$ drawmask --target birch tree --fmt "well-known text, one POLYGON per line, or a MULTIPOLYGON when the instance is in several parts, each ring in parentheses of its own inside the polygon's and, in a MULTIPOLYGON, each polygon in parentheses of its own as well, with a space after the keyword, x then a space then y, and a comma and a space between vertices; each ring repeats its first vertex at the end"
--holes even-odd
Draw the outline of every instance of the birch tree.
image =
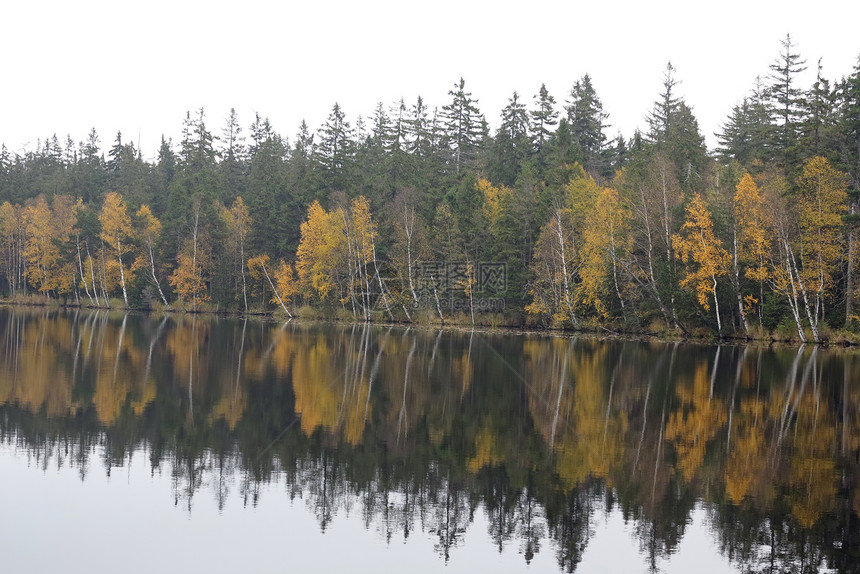
POLYGON ((137 231, 137 236, 142 248, 138 256, 138 260, 135 264, 135 268, 149 267, 152 280, 165 307, 169 309, 170 307, 164 294, 156 273, 155 245, 160 235, 162 227, 160 222, 152 213, 148 205, 142 205, 137 212, 136 215, 139 225, 137 231))
MULTIPOLYGON (((99 218, 102 227, 100 238, 114 251, 114 255, 118 268, 124 303, 128 308, 128 298, 126 285, 127 281, 123 258, 130 250, 129 240, 132 235, 132 224, 121 194, 114 192, 110 192, 106 195, 99 218)), ((132 280, 130 272, 127 280, 132 280)))
POLYGON ((692 289, 699 303, 706 311, 710 310, 709 295, 713 298, 718 331, 722 334, 722 327, 717 289, 719 277, 725 275, 731 260, 729 253, 722 246, 722 242, 715 236, 710 212, 699 194, 695 194, 685 211, 687 216, 680 233, 672 236, 672 242, 678 259, 687 264, 687 273, 681 280, 680 285, 692 289))

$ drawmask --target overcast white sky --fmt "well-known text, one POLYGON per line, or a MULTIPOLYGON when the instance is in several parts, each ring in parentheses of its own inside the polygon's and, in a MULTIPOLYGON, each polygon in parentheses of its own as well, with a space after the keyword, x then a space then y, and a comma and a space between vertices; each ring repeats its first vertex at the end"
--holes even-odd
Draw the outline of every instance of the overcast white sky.
POLYGON ((403 97, 409 107, 420 94, 431 107, 447 103, 447 92, 462 75, 492 127, 514 89, 530 103, 543 82, 561 107, 575 80, 589 73, 613 125, 608 134, 630 137, 659 93, 666 63, 671 60, 677 69, 680 93, 692 107, 709 142, 733 105, 743 97, 779 54, 781 41, 789 32, 809 66, 802 86, 811 84, 818 58, 822 58, 825 76, 834 80, 850 73, 860 54, 860 2, 828 0, 814 2, 738 0, 708 3, 675 0, 563 2, 536 0, 515 3, 438 0, 421 4, 394 0, 271 2, 256 0, 221 2, 151 0, 137 3, 91 0, 74 2, 33 0, 8 2, 0 19, 0 51, 3 55, 0 90, 0 140, 13 152, 34 148, 37 140, 55 134, 81 141, 93 126, 107 149, 120 129, 125 139, 139 140, 146 158, 154 156, 162 132, 177 141, 185 111, 205 107, 208 127, 218 135, 230 108, 235 107, 246 131, 256 112, 269 117, 275 129, 292 140, 303 117, 314 132, 338 101, 353 124, 358 115, 370 116, 379 100, 387 106, 403 97))

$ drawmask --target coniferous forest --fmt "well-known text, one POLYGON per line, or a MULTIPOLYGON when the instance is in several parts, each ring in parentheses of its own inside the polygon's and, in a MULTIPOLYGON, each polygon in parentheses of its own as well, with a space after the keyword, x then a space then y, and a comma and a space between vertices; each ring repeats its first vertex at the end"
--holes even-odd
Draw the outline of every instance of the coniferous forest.
POLYGON ((646 130, 612 136, 611 118, 587 74, 573 81, 569 93, 552 95, 544 86, 513 95, 491 121, 462 78, 452 84, 442 107, 430 108, 423 99, 378 104, 367 116, 348 118, 337 103, 317 130, 303 122, 293 137, 282 135, 260 114, 246 126, 233 110, 226 119, 213 120, 201 109, 186 114, 179 142, 163 138, 152 162, 121 132, 105 139, 93 129, 82 141, 53 135, 40 140, 36 150, 12 155, 4 144, 0 156, 0 290, 18 302, 49 300, 73 305, 295 315, 358 320, 478 324, 711 336, 768 337, 823 342, 860 330, 857 212, 860 207, 860 61, 847 78, 825 78, 820 66, 811 86, 797 79, 810 66, 787 35, 773 61, 720 125, 716 149, 707 149, 691 103, 679 96, 679 72, 667 65, 660 93, 643 103, 646 130))

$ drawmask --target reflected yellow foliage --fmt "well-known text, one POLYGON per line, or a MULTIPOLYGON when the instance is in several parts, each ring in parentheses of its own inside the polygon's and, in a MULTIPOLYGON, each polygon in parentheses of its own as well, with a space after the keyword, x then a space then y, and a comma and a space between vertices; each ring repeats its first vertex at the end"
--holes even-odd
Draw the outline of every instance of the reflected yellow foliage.
POLYGON ((610 404, 610 393, 618 382, 613 379, 615 370, 605 346, 580 345, 574 348, 568 340, 552 341, 549 347, 539 341, 527 341, 524 345, 526 352, 529 381, 535 381, 534 393, 530 393, 530 407, 543 437, 555 452, 557 472, 567 486, 572 487, 581 483, 590 476, 604 478, 611 485, 611 470, 620 463, 624 453, 624 439, 628 424, 627 413, 617 405, 610 404), (538 373, 547 368, 555 375, 544 378, 543 384, 539 383, 538 373))
POLYGON ((231 430, 235 429, 236 425, 241 419, 246 407, 247 401, 246 391, 244 386, 240 385, 235 388, 235 393, 225 395, 217 402, 213 408, 209 419, 213 421, 221 419, 225 420, 231 430))
POLYGON ((93 401, 99 422, 105 425, 111 425, 116 421, 123 407, 134 394, 140 396, 136 386, 144 382, 135 380, 135 375, 143 372, 145 357, 134 341, 134 336, 125 329, 125 319, 121 326, 105 325, 101 332, 100 344, 95 350, 95 359, 97 363, 97 369, 93 401))
POLYGON ((485 467, 492 467, 500 465, 504 459, 497 435, 489 428, 488 424, 485 423, 476 435, 475 442, 475 455, 467 460, 466 467, 471 473, 475 474, 485 467))
POLYGON ((133 400, 131 403, 132 412, 137 416, 142 416, 145 409, 150 403, 152 403, 156 396, 156 389, 154 384, 149 383, 144 386, 142 394, 139 399, 133 400))
POLYGON ((801 396, 797 406, 797 414, 794 445, 794 452, 791 458, 789 482, 792 492, 790 496, 792 513, 804 529, 814 525, 820 515, 835 509, 838 476, 836 471, 834 454, 836 439, 836 432, 834 423, 825 399, 807 391, 801 396))
POLYGON ((293 387, 295 395, 295 407, 297 415, 301 416, 301 430, 309 436, 319 427, 331 433, 341 431, 345 440, 353 445, 360 442, 366 421, 371 413, 368 398, 369 391, 366 365, 356 364, 363 355, 352 350, 333 349, 324 335, 318 334, 310 341, 306 352, 295 355, 293 362, 293 387), (344 351, 347 355, 346 365, 336 363, 336 357, 343 357, 344 351))
POLYGON ((763 430, 764 412, 764 403, 754 396, 742 398, 740 407, 734 414, 732 433, 732 448, 728 457, 726 468, 726 491, 727 497, 731 502, 738 504, 750 493, 753 482, 763 475, 766 462, 764 428, 763 430))
POLYGON ((49 416, 60 416, 68 414, 73 407, 71 395, 71 381, 66 373, 56 374, 55 368, 61 352, 68 350, 71 342, 69 335, 71 324, 67 321, 59 321, 54 329, 38 321, 19 321, 12 326, 16 331, 5 336, 20 337, 17 341, 20 345, 13 360, 5 360, 0 377, 0 398, 7 403, 17 403, 34 412, 44 409, 49 416), (20 352, 24 348, 28 352, 20 352))
POLYGON ((692 480, 703 463, 707 444, 726 422, 726 409, 722 401, 713 397, 707 363, 701 362, 696 367, 691 383, 680 382, 676 387, 676 395, 679 402, 678 406, 670 415, 665 427, 665 439, 674 443, 678 459, 677 466, 687 483, 692 480))

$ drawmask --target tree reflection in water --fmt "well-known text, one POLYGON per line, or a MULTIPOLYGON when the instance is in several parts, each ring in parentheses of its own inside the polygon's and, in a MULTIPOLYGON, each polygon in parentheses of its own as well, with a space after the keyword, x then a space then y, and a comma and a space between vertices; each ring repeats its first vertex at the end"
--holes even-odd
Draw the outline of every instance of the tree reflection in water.
POLYGON ((599 522, 619 512, 637 537, 644 566, 654 571, 680 547, 694 511, 704 508, 713 539, 725 557, 743 571, 816 572, 825 567, 847 572, 858 570, 860 535, 857 466, 860 453, 860 397, 856 352, 812 348, 790 349, 702 346, 420 330, 390 327, 283 324, 179 315, 153 317, 93 312, 6 309, 0 312, 0 431, 4 442, 25 450, 37 467, 73 466, 84 481, 95 466, 107 472, 145 454, 152 470, 171 476, 175 503, 193 512, 195 496, 210 489, 220 510, 231 495, 250 505, 260 504, 261 484, 281 482, 290 497, 303 499, 324 532, 341 512, 358 513, 366 526, 388 540, 409 538, 416 530, 432 537, 438 555, 447 561, 481 512, 487 521, 487 535, 499 551, 512 546, 529 563, 538 552, 554 552, 561 571, 575 571, 599 522))

